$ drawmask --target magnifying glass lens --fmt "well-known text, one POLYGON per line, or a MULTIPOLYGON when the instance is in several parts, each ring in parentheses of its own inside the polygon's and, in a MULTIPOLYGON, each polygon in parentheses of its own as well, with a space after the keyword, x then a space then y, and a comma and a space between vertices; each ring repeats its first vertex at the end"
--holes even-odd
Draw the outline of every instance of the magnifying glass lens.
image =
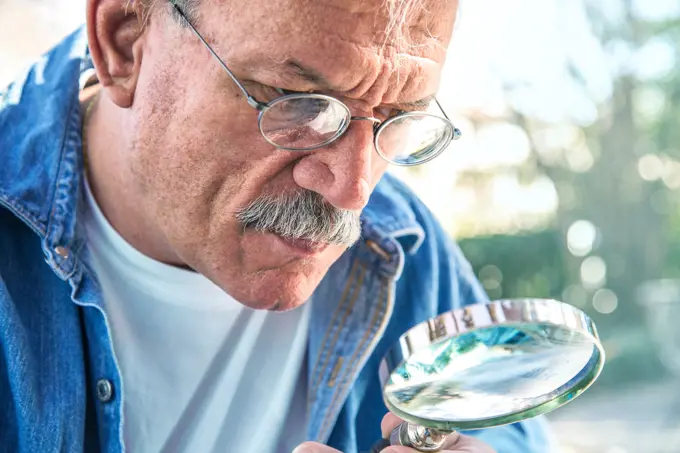
POLYGON ((595 381, 604 365, 604 354, 594 323, 579 309, 554 300, 525 299, 494 302, 490 304, 470 307, 445 313, 408 331, 382 361, 380 370, 384 401, 391 412, 412 424, 443 432, 478 429, 512 423, 549 412, 577 397, 595 381))

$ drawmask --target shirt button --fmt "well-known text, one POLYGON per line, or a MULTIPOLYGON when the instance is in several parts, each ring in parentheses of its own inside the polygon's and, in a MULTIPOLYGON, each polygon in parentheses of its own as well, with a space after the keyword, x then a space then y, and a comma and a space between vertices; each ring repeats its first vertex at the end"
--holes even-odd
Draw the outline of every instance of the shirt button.
POLYGON ((57 246, 56 248, 55 246, 54 252, 58 255, 63 259, 67 259, 69 256, 69 252, 68 248, 61 246, 57 246))
POLYGON ((100 402, 104 403, 108 402, 112 399, 113 395, 113 386, 110 380, 104 379, 99 379, 96 384, 96 389, 97 397, 100 402))

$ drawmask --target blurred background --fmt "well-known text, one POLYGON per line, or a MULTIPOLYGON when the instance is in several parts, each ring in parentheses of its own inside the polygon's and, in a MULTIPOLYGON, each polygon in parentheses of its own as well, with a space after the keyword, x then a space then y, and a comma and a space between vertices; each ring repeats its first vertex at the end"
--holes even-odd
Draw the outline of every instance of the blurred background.
MULTIPOLYGON (((492 299, 527 296, 557 298, 584 309, 598 324, 608 360, 600 380, 583 396, 550 416, 560 441, 560 453, 680 453, 680 328, 680 219, 680 2, 673 0, 462 0, 462 13, 450 52, 440 98, 464 136, 432 164, 408 170, 394 170, 423 198, 463 248, 492 299)), ((84 0, 0 0, 0 87, 12 80, 22 69, 84 20, 84 0)))

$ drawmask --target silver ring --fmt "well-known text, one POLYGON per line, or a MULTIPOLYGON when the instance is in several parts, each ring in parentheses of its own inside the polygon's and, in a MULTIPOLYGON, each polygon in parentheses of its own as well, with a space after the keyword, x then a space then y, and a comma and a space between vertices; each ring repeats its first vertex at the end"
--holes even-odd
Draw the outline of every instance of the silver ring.
POLYGON ((389 439, 391 445, 404 446, 413 448, 421 452, 438 452, 443 446, 451 432, 446 432, 428 428, 406 422, 403 422, 392 431, 389 439))

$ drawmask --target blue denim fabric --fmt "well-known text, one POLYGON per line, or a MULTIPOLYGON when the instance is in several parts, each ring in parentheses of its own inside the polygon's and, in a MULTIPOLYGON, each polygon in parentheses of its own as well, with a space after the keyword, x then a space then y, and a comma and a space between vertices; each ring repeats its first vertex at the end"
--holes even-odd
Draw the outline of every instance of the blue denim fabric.
MULTIPOLYGON (((82 29, 69 36, 0 94, 0 451, 41 453, 93 451, 122 452, 124 393, 97 281, 91 269, 79 214, 82 201, 82 160, 78 94, 83 77, 91 67, 85 34, 82 29), (113 398, 101 403, 94 395, 97 380, 104 378, 113 383, 113 398), (64 247, 69 253, 58 253, 57 247, 64 247)), ((365 451, 380 437, 379 424, 385 412, 377 374, 380 358, 406 329, 436 314, 463 305, 487 301, 467 262, 421 202, 403 185, 388 175, 377 186, 363 214, 363 238, 334 264, 314 294, 309 343, 308 439, 326 443, 346 453, 365 451)), ((549 436, 541 418, 523 423, 474 432, 502 453, 544 453, 549 451, 549 436)))

